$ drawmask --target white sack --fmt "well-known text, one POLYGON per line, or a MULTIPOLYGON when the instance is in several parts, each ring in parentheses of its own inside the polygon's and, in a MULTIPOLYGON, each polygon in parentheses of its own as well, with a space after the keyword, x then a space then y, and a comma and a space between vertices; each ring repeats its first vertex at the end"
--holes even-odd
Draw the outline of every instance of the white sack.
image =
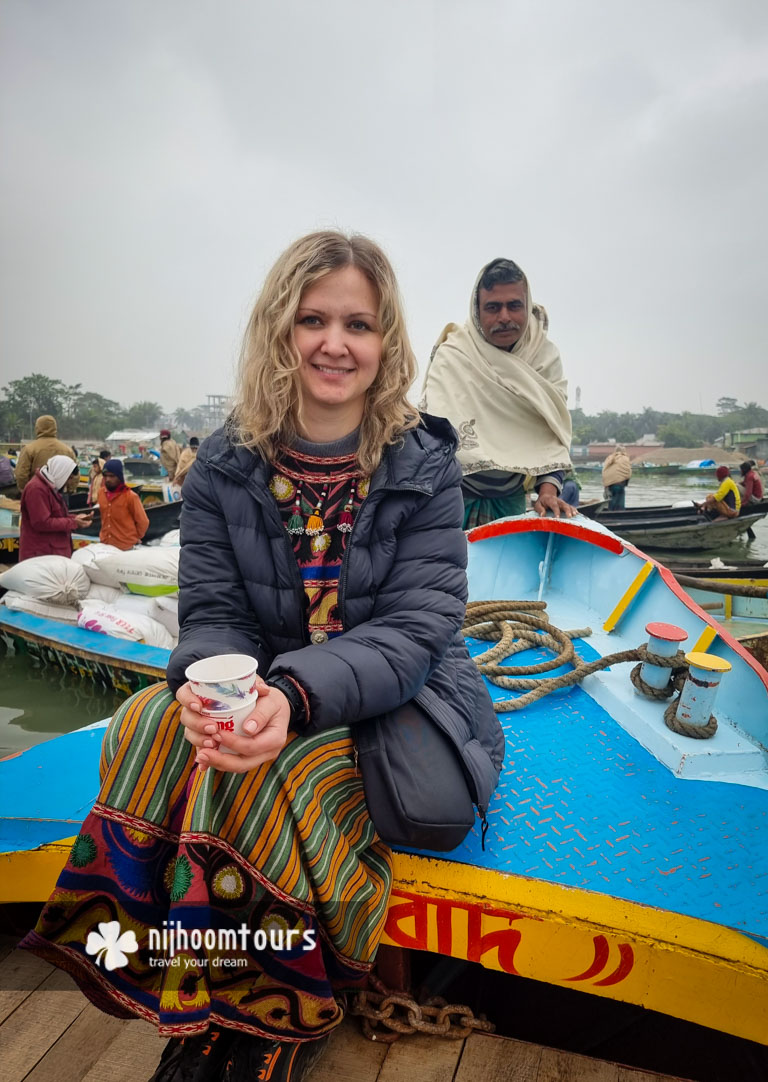
POLYGON ((180 546, 180 529, 177 529, 170 531, 162 536, 159 541, 159 545, 164 547, 167 546, 180 546))
POLYGON ((97 601, 100 603, 112 604, 119 598, 124 596, 122 591, 119 587, 115 587, 103 585, 91 581, 84 601, 97 601))
POLYGON ((155 599, 154 597, 121 592, 116 600, 111 603, 110 607, 122 612, 143 615, 155 619, 154 607, 155 599))
POLYGON ((178 566, 180 549, 173 547, 144 547, 99 559, 100 570, 113 578, 112 585, 121 584, 133 593, 155 596, 178 592, 178 566))
POLYGON ((25 612, 49 619, 75 624, 78 620, 79 610, 73 606, 58 605, 33 598, 10 590, 2 599, 1 603, 11 610, 25 612))
POLYGON ((12 591, 41 600, 63 605, 73 605, 87 594, 89 583, 87 575, 79 565, 67 557, 58 555, 45 555, 24 560, 0 574, 0 586, 7 590, 12 591))
POLYGON ((178 639, 179 633, 178 606, 178 595, 167 595, 153 598, 154 609, 151 615, 167 629, 174 638, 178 639))
POLYGON ((71 558, 83 567, 91 582, 101 585, 119 589, 119 583, 115 576, 106 572, 101 569, 101 560, 108 556, 117 556, 121 555, 121 550, 114 546, 97 542, 77 549, 71 558))
POLYGON ((148 645, 169 649, 173 648, 175 644, 173 638, 165 628, 155 620, 140 613, 120 612, 113 606, 97 606, 87 603, 79 615, 77 623, 82 628, 124 639, 144 642, 148 645))

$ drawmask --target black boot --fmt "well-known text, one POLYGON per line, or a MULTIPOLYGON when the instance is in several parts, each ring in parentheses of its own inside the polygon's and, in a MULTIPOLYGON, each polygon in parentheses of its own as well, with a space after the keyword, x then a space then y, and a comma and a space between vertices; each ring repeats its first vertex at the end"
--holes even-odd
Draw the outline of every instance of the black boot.
POLYGON ((172 1038, 166 1045, 155 1073, 150 1077, 149 1082, 213 1082, 221 1078, 221 1071, 236 1035, 233 1031, 211 1026, 206 1033, 190 1037, 172 1038))
POLYGON ((231 1045, 230 1052, 221 1080, 225 1082, 301 1082, 307 1079, 325 1051, 329 1037, 299 1042, 289 1042, 239 1035, 231 1045))

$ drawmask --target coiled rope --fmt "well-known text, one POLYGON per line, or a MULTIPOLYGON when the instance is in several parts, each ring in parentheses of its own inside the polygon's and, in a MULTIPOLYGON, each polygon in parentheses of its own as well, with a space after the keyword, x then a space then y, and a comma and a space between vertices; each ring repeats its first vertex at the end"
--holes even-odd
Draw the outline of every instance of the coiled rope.
POLYGON ((544 601, 501 600, 468 603, 463 629, 464 635, 497 644, 473 659, 478 668, 494 685, 512 691, 524 691, 523 695, 493 702, 495 712, 501 713, 519 710, 557 690, 581 683, 585 677, 616 664, 633 661, 638 662, 630 675, 633 684, 642 694, 655 699, 666 700, 677 691, 679 696, 671 702, 664 714, 665 724, 675 732, 696 739, 712 737, 718 727, 713 714, 706 726, 692 725, 676 718, 676 710, 688 667, 682 650, 669 658, 649 653, 645 644, 585 663, 576 653, 571 640, 591 635, 591 628, 562 630, 549 622, 544 601), (533 665, 501 665, 500 661, 528 649, 543 647, 548 649, 556 656, 533 665), (665 688, 657 689, 647 684, 640 675, 641 665, 645 661, 670 670, 670 678, 665 688), (567 663, 572 671, 555 676, 533 679, 535 675, 556 669, 567 663))

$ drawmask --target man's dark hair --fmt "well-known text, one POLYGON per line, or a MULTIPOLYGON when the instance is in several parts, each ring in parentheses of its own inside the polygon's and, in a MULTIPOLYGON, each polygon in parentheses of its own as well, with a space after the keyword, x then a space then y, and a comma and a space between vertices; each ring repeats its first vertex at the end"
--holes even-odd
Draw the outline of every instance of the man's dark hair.
POLYGON ((189 447, 198 447, 200 442, 198 437, 191 436, 189 442, 189 447))
POLYGON ((755 463, 751 460, 747 460, 740 464, 740 470, 743 475, 745 475, 754 467, 755 463))
POLYGON ((111 457, 111 453, 108 449, 104 448, 99 453, 99 457, 105 461, 111 457))
POLYGON ((525 275, 519 266, 511 260, 500 258, 492 261, 486 268, 480 280, 479 287, 489 290, 500 284, 507 284, 521 281, 526 282, 525 275))

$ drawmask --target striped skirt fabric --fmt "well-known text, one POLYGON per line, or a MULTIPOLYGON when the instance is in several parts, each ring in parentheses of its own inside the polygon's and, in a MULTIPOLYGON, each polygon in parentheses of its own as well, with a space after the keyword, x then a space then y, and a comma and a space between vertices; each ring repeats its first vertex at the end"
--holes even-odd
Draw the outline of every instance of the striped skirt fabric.
POLYGON ((344 992, 366 980, 383 929, 391 880, 391 854, 375 833, 365 803, 348 726, 311 737, 292 736, 276 760, 244 775, 195 768, 195 749, 184 739, 179 706, 166 684, 157 684, 132 696, 119 708, 106 732, 101 757, 101 789, 38 924, 20 945, 71 972, 90 999, 104 1010, 122 1017, 139 1016, 155 1022, 163 1033, 176 1036, 204 1031, 210 1022, 252 1033, 291 1041, 316 1038, 335 1028, 343 1015, 344 992))

